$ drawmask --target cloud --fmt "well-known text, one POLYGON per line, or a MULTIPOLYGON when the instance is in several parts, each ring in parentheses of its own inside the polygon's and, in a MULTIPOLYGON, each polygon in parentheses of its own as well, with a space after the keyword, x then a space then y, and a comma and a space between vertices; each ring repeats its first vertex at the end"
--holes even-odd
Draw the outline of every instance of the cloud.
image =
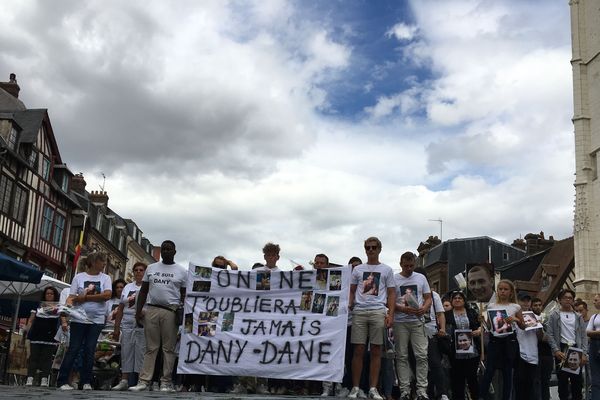
POLYGON ((394 37, 400 41, 408 41, 413 39, 416 35, 418 31, 418 27, 413 25, 408 25, 402 22, 396 24, 391 28, 390 28, 386 34, 389 37, 394 37))

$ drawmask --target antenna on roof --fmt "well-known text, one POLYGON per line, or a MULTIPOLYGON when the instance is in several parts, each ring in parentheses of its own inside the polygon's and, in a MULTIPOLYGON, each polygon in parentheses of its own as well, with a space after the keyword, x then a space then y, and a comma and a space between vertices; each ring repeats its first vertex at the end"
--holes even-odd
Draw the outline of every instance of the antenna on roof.
POLYGON ((443 241, 442 235, 443 229, 443 221, 440 216, 438 219, 429 219, 429 221, 434 222, 439 222, 440 226, 440 235, 439 237, 440 241, 443 241))
POLYGON ((104 173, 102 171, 101 174, 103 178, 103 180, 102 185, 99 185, 100 188, 102 192, 105 192, 105 185, 106 177, 104 173))

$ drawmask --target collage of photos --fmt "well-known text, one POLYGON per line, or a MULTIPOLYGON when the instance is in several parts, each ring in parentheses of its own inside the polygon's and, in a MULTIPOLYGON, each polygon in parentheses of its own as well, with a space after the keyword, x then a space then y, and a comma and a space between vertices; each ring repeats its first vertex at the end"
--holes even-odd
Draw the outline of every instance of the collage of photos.
POLYGON ((579 375, 581 370, 581 365, 583 358, 583 350, 579 348, 569 347, 566 353, 566 358, 562 364, 561 371, 577 375, 579 375))
POLYGON ((201 266, 195 266, 194 275, 198 276, 203 279, 211 279, 212 273, 212 268, 201 266))
POLYGON ((506 309, 489 309, 488 312, 488 317, 491 322, 491 332, 496 336, 505 336, 510 334, 513 332, 513 328, 511 324, 507 322, 508 315, 506 309))
POLYGON ((457 354, 474 354, 474 348, 472 330, 455 330, 454 335, 455 350, 457 354))

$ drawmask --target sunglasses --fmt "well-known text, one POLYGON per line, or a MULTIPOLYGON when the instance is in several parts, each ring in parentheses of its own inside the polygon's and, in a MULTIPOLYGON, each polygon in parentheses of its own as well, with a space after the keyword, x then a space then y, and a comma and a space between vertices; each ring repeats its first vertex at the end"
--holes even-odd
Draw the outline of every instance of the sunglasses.
POLYGON ((365 246, 365 249, 368 250, 376 250, 380 247, 376 246, 365 246))

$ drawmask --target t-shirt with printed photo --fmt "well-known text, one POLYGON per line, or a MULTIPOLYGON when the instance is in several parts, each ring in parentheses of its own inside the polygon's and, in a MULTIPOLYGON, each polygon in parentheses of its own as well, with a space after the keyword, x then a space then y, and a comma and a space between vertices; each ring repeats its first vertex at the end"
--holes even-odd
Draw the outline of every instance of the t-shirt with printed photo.
MULTIPOLYGON (((70 295, 80 295, 82 294, 93 295, 102 293, 107 290, 111 292, 112 288, 111 279, 109 275, 102 273, 95 275, 91 275, 86 272, 75 274, 69 292, 70 295)), ((107 308, 105 301, 98 302, 94 301, 86 301, 80 306, 85 310, 88 321, 80 321, 75 319, 76 322, 92 322, 96 324, 104 324, 105 322, 107 308)))
POLYGON ((141 286, 137 286, 135 282, 131 282, 124 287, 121 298, 121 304, 123 304, 123 316, 121 324, 122 327, 130 329, 135 327, 135 314, 136 310, 135 307, 136 303, 137 295, 141 286))
MULTIPOLYGON (((414 271, 409 277, 404 277, 402 274, 398 273, 394 275, 394 279, 396 287, 396 303, 405 306, 416 308, 422 307, 424 303, 423 295, 431 293, 430 287, 425 276, 414 271)), ((395 322, 417 321, 421 319, 417 316, 396 311, 394 315, 395 322)))
POLYGON ((385 264, 369 265, 371 264, 361 264, 353 269, 351 281, 352 285, 356 285, 355 300, 354 308, 357 310, 372 310, 385 308, 387 305, 387 289, 394 287, 393 273, 392 268, 385 264))

